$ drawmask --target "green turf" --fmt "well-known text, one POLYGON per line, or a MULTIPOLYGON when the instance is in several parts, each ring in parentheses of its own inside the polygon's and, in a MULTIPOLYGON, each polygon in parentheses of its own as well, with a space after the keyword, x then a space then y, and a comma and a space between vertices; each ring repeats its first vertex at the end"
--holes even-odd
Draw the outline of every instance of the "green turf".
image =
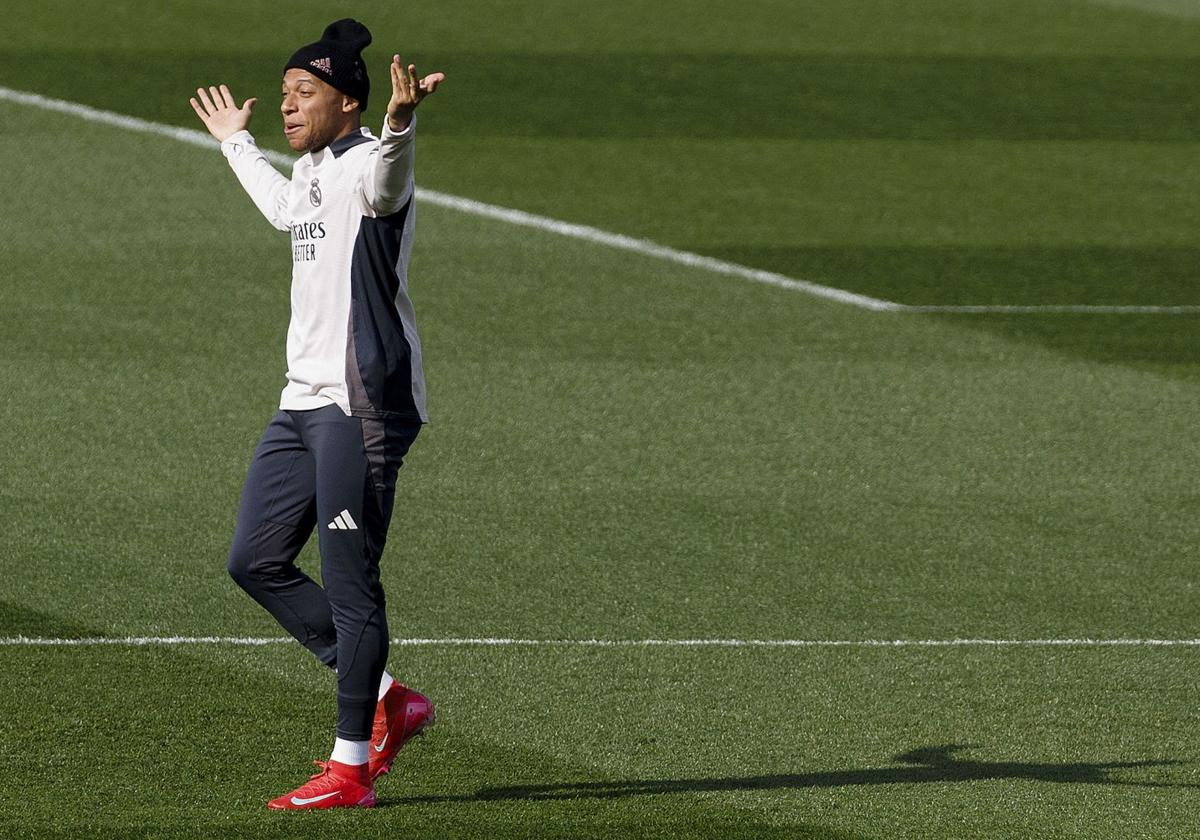
MULTIPOLYGON (((423 185, 658 240, 716 256, 735 253, 753 265, 869 294, 889 294, 909 303, 1121 303, 1166 304, 1186 295, 1186 279, 1156 256, 1161 247, 1196 249, 1200 218, 1200 170, 1196 163, 1200 105, 1194 80, 1200 61, 1200 21, 1152 13, 1168 3, 1124 4, 1031 0, 858 0, 836 3, 756 3, 747 11, 714 2, 656 4, 652 13, 630 2, 548 15, 535 4, 512 4, 480 25, 481 6, 464 2, 433 16, 402 14, 383 4, 363 3, 359 15, 374 22, 377 53, 393 43, 426 67, 441 66, 451 79, 422 124, 423 185), (865 247, 904 254, 896 271, 885 253, 865 270, 854 260, 821 260, 826 250, 865 247)), ((20 16, 27 38, 0 56, 6 84, 172 123, 195 125, 185 94, 198 83, 226 81, 240 94, 261 96, 256 130, 265 142, 283 148, 274 111, 280 56, 311 36, 307 2, 280 20, 268 4, 238 10, 238 26, 216 24, 208 6, 138 19, 136 5, 85 4, 60 11, 61 0, 20 16), (103 67, 102 73, 73 72, 75 64, 103 67)))
MULTIPOLYGON (((433 418, 405 467, 385 570, 393 635, 409 637, 710 638, 1195 637, 1197 359, 1193 317, 929 317, 874 313, 422 205, 411 282, 427 354, 433 418)), ((382 787, 380 812, 281 821, 261 809, 327 750, 333 711, 329 676, 290 646, 259 649, 0 648, 0 757, 35 774, 29 785, 0 787, 0 836, 295 836, 329 825, 368 836, 1190 837, 1196 833, 1195 652, 1175 649, 395 649, 395 669, 437 698, 443 721, 382 787)), ((1191 303, 1200 225, 1194 76, 1200 23, 1100 3, 853 2, 556 9, 467 5, 379 25, 381 4, 356 10, 384 44, 407 41, 457 81, 422 108, 419 183, 909 303, 1191 303), (714 80, 729 74, 737 102, 704 108, 714 80)), ((10 211, 0 215, 0 453, 1 636, 276 635, 279 629, 225 577, 223 565, 244 469, 282 383, 288 264, 285 241, 259 218, 216 152, 0 102, 10 211)), ((324 24, 324 7, 299 3, 295 16, 213 2, 137 20, 138 6, 43 4, 13 13, 22 44, 0 54, 1 84, 189 126, 188 87, 218 77, 264 94, 261 135, 269 139, 276 64, 324 24)))
POLYGON ((332 715, 331 677, 299 650, 89 649, 7 652, 6 665, 29 674, 27 687, 56 697, 52 714, 28 720, 25 704, 4 695, 0 754, 11 767, 38 752, 19 789, 1 791, 8 835, 75 837, 353 836, 558 837, 647 836, 869 838, 900 837, 1186 837, 1195 829, 1199 776, 1187 758, 1195 743, 1190 652, 1057 650, 1001 651, 414 649, 400 651, 412 678, 443 698, 438 725, 403 753, 403 765, 379 783, 380 808, 368 813, 270 814, 262 806, 263 792, 285 787, 296 778, 296 757, 321 754, 332 715), (42 789, 70 790, 72 807, 28 807, 42 789), (72 675, 70 692, 62 692, 48 659, 72 675))

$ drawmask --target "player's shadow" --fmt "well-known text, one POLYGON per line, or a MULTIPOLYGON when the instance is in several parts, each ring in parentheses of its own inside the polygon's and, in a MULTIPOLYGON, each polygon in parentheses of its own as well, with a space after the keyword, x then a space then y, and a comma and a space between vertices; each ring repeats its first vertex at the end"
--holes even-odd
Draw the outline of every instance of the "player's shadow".
POLYGON ((482 788, 474 794, 440 797, 414 797, 392 801, 396 804, 509 800, 610 799, 642 795, 718 791, 827 788, 851 786, 926 783, 949 783, 982 780, 1027 780, 1044 782, 1153 787, 1175 787, 1198 788, 1197 784, 1151 781, 1124 780, 1113 776, 1114 771, 1141 768, 1177 766, 1188 762, 1177 760, 1155 760, 1101 763, 1035 763, 982 761, 959 757, 955 754, 972 746, 950 744, 918 748, 898 755, 893 760, 902 766, 740 777, 578 782, 556 784, 482 788))

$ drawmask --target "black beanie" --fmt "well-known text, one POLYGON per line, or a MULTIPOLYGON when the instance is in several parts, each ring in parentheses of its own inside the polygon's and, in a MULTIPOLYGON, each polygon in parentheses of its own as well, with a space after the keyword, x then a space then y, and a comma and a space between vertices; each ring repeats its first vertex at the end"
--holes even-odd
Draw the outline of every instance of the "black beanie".
POLYGON ((300 68, 310 72, 343 93, 357 99, 362 113, 366 110, 370 84, 361 53, 372 41, 371 34, 362 23, 346 17, 333 23, 326 27, 320 40, 297 50, 287 62, 284 69, 300 68))

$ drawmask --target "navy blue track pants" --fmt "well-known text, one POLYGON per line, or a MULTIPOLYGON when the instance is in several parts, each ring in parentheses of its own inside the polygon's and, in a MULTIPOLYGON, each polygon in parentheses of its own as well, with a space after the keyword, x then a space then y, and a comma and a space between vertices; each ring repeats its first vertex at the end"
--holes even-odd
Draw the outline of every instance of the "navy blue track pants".
POLYGON ((277 412, 261 438, 246 477, 227 569, 236 582, 319 660, 337 670, 338 736, 350 740, 369 740, 379 683, 387 659, 388 631, 379 565, 392 512, 396 473, 421 427, 419 423, 349 417, 333 404, 316 410, 277 412), (318 532, 323 588, 299 569, 294 562, 316 526, 318 532))

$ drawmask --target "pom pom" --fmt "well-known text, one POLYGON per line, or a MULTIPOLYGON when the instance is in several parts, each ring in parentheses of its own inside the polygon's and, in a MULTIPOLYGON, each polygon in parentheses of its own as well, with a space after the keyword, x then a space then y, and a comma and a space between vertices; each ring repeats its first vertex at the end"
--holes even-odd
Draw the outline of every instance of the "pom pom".
POLYGON ((322 34, 321 41, 337 43, 340 48, 354 55, 360 54, 372 41, 372 37, 369 31, 362 23, 350 18, 346 18, 334 22, 328 25, 322 34))

